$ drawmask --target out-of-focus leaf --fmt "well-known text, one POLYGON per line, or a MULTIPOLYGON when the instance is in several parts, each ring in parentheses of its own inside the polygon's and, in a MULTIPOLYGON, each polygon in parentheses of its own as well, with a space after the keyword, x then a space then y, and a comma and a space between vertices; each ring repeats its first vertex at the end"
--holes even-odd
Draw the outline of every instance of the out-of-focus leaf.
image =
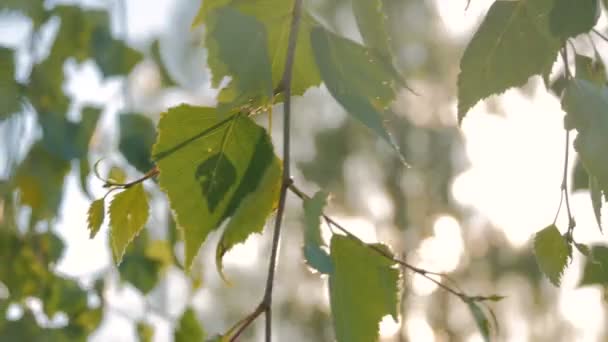
POLYGON ((576 54, 575 58, 576 74, 577 78, 586 80, 600 86, 605 85, 607 79, 605 67, 599 56, 596 56, 595 60, 587 56, 576 54))
POLYGON ((158 39, 152 43, 150 49, 151 57, 156 64, 158 68, 160 74, 162 85, 166 87, 172 87, 177 85, 177 84, 173 77, 172 77, 163 60, 160 49, 160 43, 158 39))
POLYGON ((36 0, 3 0, 0 4, 0 14, 4 11, 17 11, 22 13, 31 19, 33 24, 34 28, 37 29, 43 24, 47 16, 45 12, 44 5, 44 1, 36 0))
POLYGON ((131 187, 116 195, 112 201, 109 208, 111 245, 114 259, 117 264, 120 264, 125 251, 130 242, 134 239, 144 226, 148 218, 149 210, 147 197, 141 183, 131 187))
POLYGON ((602 197, 602 191, 599 183, 594 176, 589 176, 589 186, 590 196, 595 217, 599 228, 602 232, 601 214, 602 202, 603 204, 602 197))
POLYGON ((482 308, 474 301, 468 301, 467 304, 473 316, 477 326, 485 342, 490 342, 490 326, 491 328, 490 322, 482 308))
POLYGON ((268 44, 265 26, 251 16, 242 13, 229 7, 223 7, 213 11, 208 20, 209 30, 206 41, 209 51, 208 62, 213 72, 220 76, 232 76, 231 84, 220 93, 219 101, 237 106, 250 102, 263 105, 272 98, 272 71, 267 49, 268 44))
POLYGON ((22 107, 22 90, 20 84, 15 79, 15 69, 14 54, 11 49, 0 47, 0 122, 13 114, 21 111, 22 107))
POLYGON ((140 52, 130 47, 123 42, 114 38, 111 33, 108 24, 96 26, 92 32, 90 44, 91 52, 102 73, 106 77, 128 74, 136 64, 142 60, 143 56, 140 52))
POLYGON ((575 246, 580 253, 586 256, 589 256, 591 252, 589 247, 587 245, 579 243, 575 243, 575 246))
POLYGON ((44 296, 43 306, 45 314, 49 317, 53 317, 54 314, 61 311, 70 316, 74 315, 87 309, 87 294, 76 281, 66 278, 55 277, 47 286, 44 296))
POLYGON ((88 229, 90 233, 90 238, 93 239, 99 230, 104 220, 105 212, 104 199, 100 198, 92 202, 89 208, 87 217, 87 221, 88 229))
POLYGON ((98 328, 102 320, 103 316, 103 307, 100 307, 83 311, 77 314, 71 318, 71 322, 72 326, 78 326, 85 334, 89 334, 98 328))
MULTIPOLYGON (((208 233, 218 228, 224 220, 234 215, 233 220, 238 221, 237 212, 249 195, 269 202, 257 203, 262 212, 271 208, 274 197, 268 194, 258 197, 256 192, 264 178, 266 173, 276 175, 276 158, 270 138, 264 129, 243 114, 232 114, 228 116, 220 116, 214 108, 197 107, 182 105, 171 109, 161 115, 158 140, 153 149, 153 157, 160 171, 159 184, 168 195, 171 206, 175 213, 177 224, 184 232, 186 260, 185 265, 188 270, 201 245, 205 240, 208 233)), ((239 228, 231 243, 253 232, 259 231, 259 226, 246 226, 246 233, 239 228)))
POLYGON ((382 0, 352 0, 352 6, 359 30, 366 45, 376 50, 381 54, 390 58, 392 58, 392 52, 390 44, 390 39, 387 30, 386 15, 384 12, 384 6, 382 0))
POLYGON ((534 240, 534 251, 539 268, 555 286, 559 286, 560 284, 561 277, 566 267, 568 260, 571 256, 572 251, 571 247, 566 240, 560 233, 558 229, 555 225, 551 225, 536 233, 534 240))
POLYGON ((310 199, 304 199, 303 204, 305 219, 305 235, 304 256, 309 266, 321 273, 328 274, 332 273, 333 267, 332 261, 328 253, 320 247, 325 245, 322 240, 320 228, 322 213, 327 201, 327 194, 323 192, 318 192, 310 199))
POLYGON ((107 181, 108 180, 115 183, 122 184, 124 184, 125 183, 127 175, 123 169, 115 165, 112 165, 108 171, 107 181))
POLYGON ((177 327, 174 333, 174 338, 175 342, 203 341, 205 340, 205 332, 199 321, 196 316, 195 311, 191 308, 186 309, 180 319, 177 327))
POLYGON ((500 0, 493 3, 481 25, 472 38, 465 51, 460 64, 461 71, 458 78, 458 119, 462 120, 470 108, 474 106, 477 102, 494 94, 499 94, 510 88, 524 85, 532 75, 547 75, 550 71, 560 46, 560 39, 551 33, 549 27, 549 14, 553 8, 554 0, 519 1, 508 1, 500 0))
POLYGON ((553 34, 564 39, 576 36, 583 33, 589 32, 595 25, 601 13, 601 8, 598 0, 556 0, 550 15, 550 27, 553 34))
MULTIPOLYGON (((364 245, 347 237, 334 235, 331 242, 331 253, 334 269, 329 278, 330 301, 335 333, 337 342, 362 342, 377 341, 378 335, 379 323, 384 316, 390 314, 396 321, 398 316, 398 289, 399 271, 395 268, 393 263, 364 245)), ((377 246, 386 250, 386 246, 378 245, 377 246)))
POLYGON ((383 123, 384 117, 388 110, 388 106, 395 97, 398 90, 405 85, 394 68, 391 61, 372 50, 347 39, 338 36, 318 26, 310 33, 316 61, 322 78, 333 97, 354 117, 391 145, 395 150, 399 150, 387 131, 383 123))
POLYGON ((598 86, 588 81, 580 79, 575 79, 570 81, 562 100, 562 107, 567 114, 564 122, 566 129, 576 129, 578 134, 574 142, 574 146, 589 175, 596 178, 603 193, 608 192, 608 158, 606 158, 606 150, 608 146, 608 111, 608 89, 604 86, 598 86))
POLYGON ((132 165, 140 172, 145 173, 149 171, 154 165, 151 159, 151 150, 156 138, 156 133, 155 126, 151 119, 140 114, 129 113, 120 115, 119 125, 120 127, 120 134, 119 149, 126 159, 132 165))
POLYGON ((136 327, 140 342, 152 342, 154 335, 154 327, 151 325, 144 322, 139 322, 136 327))
POLYGON ((574 168, 571 185, 573 191, 583 190, 588 189, 590 180, 586 170, 580 158, 576 158, 574 164, 574 168))
POLYGON ((32 235, 30 238, 29 243, 32 249, 36 251, 41 261, 46 262, 46 264, 50 265, 57 262, 62 256, 65 248, 65 244, 61 238, 58 235, 51 231, 46 232, 32 235))
POLYGON ((119 266, 120 278, 130 283, 144 294, 149 293, 156 285, 160 277, 160 269, 162 265, 159 261, 149 258, 144 255, 137 253, 126 253, 123 258, 119 266))
POLYGON ((33 211, 33 220, 55 217, 62 198, 64 177, 69 170, 69 162, 58 158, 48 152, 40 142, 34 145, 26 158, 20 165, 17 170, 16 179, 16 185, 21 194, 20 199, 22 203, 31 207, 33 211))
POLYGON ((578 286, 595 285, 601 285, 605 286, 608 285, 608 247, 601 245, 592 246, 585 265, 582 278, 578 286))
POLYGON ((148 243, 145 248, 144 255, 148 258, 157 261, 161 266, 161 270, 169 266, 173 263, 174 259, 173 253, 170 245, 168 241, 164 240, 153 240, 148 243))

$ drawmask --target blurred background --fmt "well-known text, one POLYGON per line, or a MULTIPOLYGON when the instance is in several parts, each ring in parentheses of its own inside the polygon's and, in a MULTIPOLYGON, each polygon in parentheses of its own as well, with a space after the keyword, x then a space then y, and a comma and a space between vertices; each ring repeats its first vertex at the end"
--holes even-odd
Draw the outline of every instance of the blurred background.
MULTIPOLYGON (((181 267, 183 248, 168 209, 166 197, 152 180, 145 185, 152 199, 147 229, 134 241, 120 267, 114 266, 108 243, 107 222, 93 240, 87 229, 87 205, 106 194, 93 166, 103 178, 135 179, 150 169, 149 149, 155 138, 155 125, 161 112, 182 102, 213 106, 219 89, 213 89, 203 44, 204 26, 192 30, 190 24, 200 5, 200 0, 115 0, 79 1, 6 0, 0 7, 0 92, 29 83, 27 98, 12 110, 10 100, 0 100, 0 296, 0 341, 88 340, 93 341, 172 341, 185 311, 199 322, 208 336, 224 332, 256 307, 263 292, 270 246, 270 228, 233 249, 225 258, 225 271, 232 284, 226 285, 215 271, 214 254, 217 232, 205 243, 190 276, 181 267)), ((565 138, 560 100, 535 76, 525 87, 479 103, 458 127, 456 117, 456 83, 461 53, 492 2, 488 0, 457 1, 384 0, 398 67, 418 96, 404 90, 393 104, 393 115, 385 118, 390 131, 413 167, 406 170, 390 147, 345 113, 322 85, 294 99, 293 177, 309 194, 321 189, 332 193, 328 212, 365 241, 383 241, 409 263, 432 271, 449 273, 463 291, 473 295, 501 294, 507 298, 491 305, 500 324, 497 341, 607 341, 604 289, 598 286, 578 287, 583 262, 576 251, 559 289, 540 275, 529 242, 534 233, 552 223, 560 201, 565 138)), ((333 339, 326 279, 308 269, 302 258, 302 203, 289 196, 275 290, 274 332, 277 341, 329 341, 333 339)), ((483 341, 465 304, 427 280, 405 272, 399 322, 386 317, 379 326, 382 341, 483 341)), ((569 170, 572 209, 576 218, 575 241, 583 243, 604 242, 593 215, 584 171, 573 158, 569 170)), ((307 0, 306 7, 338 33, 361 42, 349 0, 307 0)), ((608 56, 607 43, 582 36, 574 42, 578 52, 593 56, 594 44, 601 56, 608 56)), ((281 106, 273 114, 272 135, 281 156, 281 106)), ((262 318, 246 332, 242 340, 263 340, 262 318)), ((563 233, 568 226, 564 209, 556 222, 563 233)), ((604 12, 596 28, 605 33, 607 20, 604 12)), ((557 79, 564 66, 556 62, 552 78, 557 79)))

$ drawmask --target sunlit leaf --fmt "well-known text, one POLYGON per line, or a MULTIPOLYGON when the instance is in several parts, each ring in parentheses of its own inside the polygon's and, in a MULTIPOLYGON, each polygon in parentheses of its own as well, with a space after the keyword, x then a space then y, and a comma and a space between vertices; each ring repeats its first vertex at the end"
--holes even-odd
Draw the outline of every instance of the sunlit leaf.
POLYGON ((346 110, 350 114, 390 144, 394 149, 399 150, 389 135, 383 123, 385 113, 388 111, 388 106, 395 97, 398 90, 405 85, 392 65, 391 61, 372 50, 347 39, 338 36, 322 28, 318 27, 312 31, 311 37, 316 61, 320 71, 322 78, 331 94, 346 110))
POLYGON ((531 76, 549 73, 557 54, 560 44, 560 39, 552 35, 549 28, 549 14, 553 7, 554 0, 516 1, 499 0, 493 3, 484 20, 469 43, 461 60, 460 67, 461 71, 458 78, 458 117, 461 122, 468 110, 481 100, 493 94, 499 94, 510 88, 524 85, 531 76))
MULTIPOLYGON (((210 29, 212 25, 207 22, 210 15, 217 8, 228 5, 244 14, 254 17, 265 26, 268 45, 268 53, 272 70, 272 89, 276 89, 281 81, 285 64, 294 0, 209 0, 204 1, 193 23, 194 26, 204 24, 210 29)), ((293 66, 292 95, 302 95, 308 88, 318 85, 321 80, 313 56, 310 38, 310 31, 318 23, 304 10, 300 23, 293 66)), ((214 77, 214 84, 217 86, 224 75, 215 71, 212 66, 214 77)), ((216 53, 212 46, 208 46, 209 50, 210 61, 216 53)))
POLYGON ((595 25, 601 13, 600 5, 598 0, 555 0, 554 6, 550 14, 550 25, 552 33, 557 36, 564 38, 573 37, 591 30, 595 25))
POLYGON ((182 315, 175 330, 174 334, 174 338, 175 342, 203 341, 205 340, 205 332, 202 327, 193 309, 189 307, 182 315))
POLYGON ((210 52, 208 62, 214 74, 214 78, 225 76, 231 76, 232 80, 230 85, 222 91, 218 98, 222 102, 233 102, 238 105, 253 101, 265 103, 272 97, 272 73, 270 61, 267 50, 268 43, 265 26, 254 18, 229 7, 223 7, 213 11, 208 20, 209 29, 206 42, 210 52))
POLYGON ((22 107, 22 92, 21 87, 15 79, 15 63, 13 50, 6 48, 0 47, 0 122, 15 113, 21 111, 22 107))
POLYGON ((115 263, 120 264, 126 249, 130 242, 134 239, 144 226, 148 218, 149 210, 147 197, 141 183, 139 183, 129 188, 114 196, 109 208, 111 245, 115 263))
MULTIPOLYGON (((260 147, 252 157, 252 162, 247 170, 240 187, 234 195, 232 206, 237 206, 221 237, 216 250, 216 263, 219 273, 225 278, 223 273, 222 258, 233 246, 246 240, 250 234, 261 232, 268 217, 276 207, 281 186, 281 168, 279 160, 270 151, 260 147), (247 180, 256 180, 261 179, 255 189, 249 188, 247 180)), ((232 211, 232 208, 228 208, 228 212, 232 211)))
POLYGON ((582 278, 578 286, 595 285, 608 285, 608 247, 603 245, 593 245, 587 257, 587 261, 585 265, 582 278))
POLYGON ((376 50, 383 55, 388 57, 392 55, 390 44, 390 39, 387 30, 386 15, 384 11, 384 5, 382 0, 352 0, 352 6, 359 30, 366 45, 376 50))
MULTIPOLYGON (((391 315, 396 321, 398 316, 398 290, 399 270, 393 267, 393 263, 369 248, 356 241, 346 237, 334 235, 331 242, 331 253, 334 269, 329 278, 330 301, 335 333, 337 342, 366 342, 378 340, 378 324, 384 316, 391 315)), ((381 244, 377 246, 384 248, 381 244)))
POLYGON ((151 150, 156 138, 156 131, 155 126, 151 119, 140 114, 130 113, 120 114, 119 121, 120 130, 119 149, 120 151, 130 164, 134 166, 140 172, 145 173, 149 171, 154 165, 151 159, 151 150))
POLYGON ((323 211, 327 201, 327 194, 323 192, 318 192, 310 199, 305 199, 303 203, 305 223, 305 233, 304 256, 309 266, 321 273, 330 274, 333 269, 332 260, 328 254, 321 246, 325 245, 322 240, 320 228, 323 211))
POLYGON ((87 217, 88 229, 90 233, 90 239, 94 238, 100 228, 102 224, 104 219, 105 213, 104 199, 100 198, 92 202, 89 208, 87 217))
MULTIPOLYGON (((270 194, 265 194, 261 197, 256 192, 263 181, 275 184, 272 180, 276 175, 276 161, 271 141, 264 129, 256 124, 249 118, 239 113, 221 117, 214 108, 198 107, 182 105, 172 108, 160 116, 158 140, 153 149, 153 157, 160 171, 159 184, 167 194, 178 225, 184 232, 186 260, 185 265, 189 269, 196 254, 209 233, 218 228, 224 220, 234 215, 235 223, 241 220, 237 214, 239 208, 250 195, 262 200, 256 204, 261 214, 266 212, 275 198, 270 194), (270 180, 263 175, 273 174, 270 180)), ((259 231, 258 223, 227 230, 224 242, 230 246, 239 242, 250 233, 259 231)), ((255 209, 247 204, 243 213, 255 209)), ((264 222, 260 214, 254 222, 264 222)))
POLYGON ((555 225, 551 225, 536 233, 534 240, 534 252, 540 269, 555 286, 559 286, 561 278, 572 252, 571 247, 566 240, 560 233, 558 229, 555 225))
POLYGON ((562 107, 567 114, 565 118, 565 125, 567 129, 576 129, 578 134, 574 142, 574 146, 578 153, 589 175, 595 177, 602 191, 608 193, 608 158, 606 158, 606 151, 608 147, 608 111, 608 89, 604 86, 598 86, 586 80, 575 79, 570 81, 562 99, 562 107))

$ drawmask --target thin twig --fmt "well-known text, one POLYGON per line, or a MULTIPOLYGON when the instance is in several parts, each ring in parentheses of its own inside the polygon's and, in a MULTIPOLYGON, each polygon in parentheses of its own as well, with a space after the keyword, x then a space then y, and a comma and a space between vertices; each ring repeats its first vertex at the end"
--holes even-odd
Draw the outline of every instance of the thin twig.
MULTIPOLYGON (((424 269, 417 267, 395 257, 386 251, 373 244, 366 244, 359 238, 326 214, 322 214, 322 216, 325 220, 351 238, 369 248, 385 258, 429 280, 444 290, 456 296, 466 303, 470 301, 478 301, 491 300, 492 296, 474 296, 468 295, 460 290, 446 285, 431 276, 434 275, 449 279, 450 282, 455 283, 452 279, 448 277, 443 273, 428 271, 424 269)), ((289 186, 289 190, 291 191, 302 200, 310 199, 310 197, 293 184, 289 186)))
POLYGON ((106 180, 104 185, 102 186, 105 188, 118 188, 127 189, 135 185, 143 182, 148 179, 152 178, 158 175, 159 174, 159 170, 157 166, 155 166, 143 176, 140 178, 130 182, 126 183, 120 183, 112 182, 108 180, 106 180))
MULTIPOLYGON (((570 205, 569 197, 568 184, 568 172, 569 158, 570 132, 567 128, 566 131, 565 148, 564 157, 563 176, 561 185, 561 189, 566 207, 568 218, 568 229, 566 235, 571 240, 573 230, 576 225, 575 221, 573 217, 570 205)), ((563 46, 561 54, 565 68, 566 76, 566 80, 570 80, 573 76, 569 68, 568 61, 568 53, 567 46, 565 45, 563 46)))
POLYGON ((608 42, 608 37, 603 34, 596 29, 592 29, 592 32, 599 36, 602 39, 607 42, 608 42))

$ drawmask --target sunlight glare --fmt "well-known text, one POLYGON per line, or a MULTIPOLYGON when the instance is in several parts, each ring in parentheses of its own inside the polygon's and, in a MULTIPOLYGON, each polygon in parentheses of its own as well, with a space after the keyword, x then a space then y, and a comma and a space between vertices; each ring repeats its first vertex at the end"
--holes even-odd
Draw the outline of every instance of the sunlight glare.
POLYGON ((415 313, 409 315, 405 325, 407 337, 409 341, 426 342, 435 342, 435 337, 434 332, 432 328, 428 322, 422 315, 415 313))

